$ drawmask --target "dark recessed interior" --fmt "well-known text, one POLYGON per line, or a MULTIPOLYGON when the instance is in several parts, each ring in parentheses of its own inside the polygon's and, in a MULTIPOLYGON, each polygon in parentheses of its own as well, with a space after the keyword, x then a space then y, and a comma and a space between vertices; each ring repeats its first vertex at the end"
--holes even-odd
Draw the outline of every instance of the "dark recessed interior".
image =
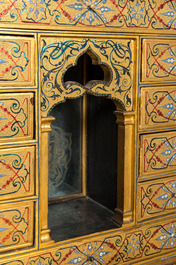
MULTIPOLYGON (((49 138, 49 227, 51 230, 51 236, 55 241, 59 241, 119 227, 112 219, 114 215, 114 210, 117 204, 117 128, 115 115, 113 113, 115 106, 111 100, 101 97, 97 97, 90 95, 86 95, 87 109, 83 111, 83 98, 68 100, 64 103, 57 105, 49 114, 57 119, 52 124, 52 131, 49 138), (82 161, 86 162, 87 167, 86 180, 86 196, 82 196, 82 161), (86 120, 86 142, 87 150, 86 157, 82 158, 82 140, 83 126, 86 120)), ((101 68, 96 71, 92 66, 91 58, 86 55, 90 59, 86 59, 86 76, 84 73, 84 56, 78 60, 77 70, 69 76, 65 75, 65 81, 74 77, 74 81, 84 84, 84 80, 91 80, 95 73, 98 80, 103 80, 103 73, 101 68)))
POLYGON ((71 82, 76 82, 86 87, 86 83, 87 85, 91 80, 93 85, 94 82, 100 81, 109 82, 110 78, 110 72, 109 68, 105 65, 99 63, 95 56, 96 55, 86 53, 79 57, 79 58, 76 65, 69 68, 67 70, 64 75, 64 83, 71 82))

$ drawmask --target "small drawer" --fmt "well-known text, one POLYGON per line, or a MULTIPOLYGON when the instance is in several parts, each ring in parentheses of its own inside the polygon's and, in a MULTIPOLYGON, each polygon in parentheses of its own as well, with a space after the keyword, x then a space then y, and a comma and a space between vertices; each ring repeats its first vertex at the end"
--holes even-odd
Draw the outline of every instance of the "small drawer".
POLYGON ((144 82, 150 82, 154 83, 169 82, 175 82, 176 74, 176 56, 175 52, 176 46, 176 39, 154 38, 147 38, 142 40, 142 61, 141 68, 142 66, 141 72, 142 70, 141 81, 144 82))
POLYGON ((142 87, 140 91, 140 97, 141 95, 140 102, 140 122, 139 129, 145 130, 150 129, 161 128, 167 127, 176 126, 176 86, 168 86, 164 87, 142 87))
POLYGON ((18 37, 4 36, 0 36, 0 86, 7 87, 18 87, 35 86, 35 77, 34 52, 35 42, 34 38, 30 37, 18 37))
POLYGON ((176 134, 175 130, 170 132, 165 132, 152 134, 142 135, 140 137, 140 167, 139 178, 153 177, 158 176, 164 174, 172 173, 176 172, 176 134))
POLYGON ((25 147, 14 148, 8 149, 1 149, 0 152, 0 200, 12 199, 13 198, 18 198, 26 196, 30 196, 34 195, 34 188, 35 176, 34 172, 35 168, 35 146, 27 146, 25 147))
POLYGON ((34 93, 8 93, 4 94, 0 93, 0 142, 5 142, 16 141, 33 139, 33 133, 34 113, 34 108, 33 104, 34 100, 34 93))
POLYGON ((176 176, 172 177, 157 180, 153 181, 149 181, 141 183, 138 184, 137 212, 138 220, 139 221, 159 216, 163 216, 163 215, 171 213, 175 213, 176 207, 176 176))
POLYGON ((4 204, 0 205, 0 252, 7 251, 24 247, 31 246, 33 245, 34 237, 33 239, 34 229, 34 202, 28 201, 29 202, 18 203, 18 202, 6 205, 7 204, 4 204))

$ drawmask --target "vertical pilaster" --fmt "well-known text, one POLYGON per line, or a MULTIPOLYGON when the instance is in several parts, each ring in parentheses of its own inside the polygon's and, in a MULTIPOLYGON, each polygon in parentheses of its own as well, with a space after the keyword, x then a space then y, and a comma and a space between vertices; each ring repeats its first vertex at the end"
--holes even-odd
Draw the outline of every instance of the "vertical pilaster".
POLYGON ((46 118, 42 118, 41 125, 41 136, 40 157, 40 206, 41 234, 41 243, 51 243, 55 242, 50 238, 50 229, 48 229, 48 151, 49 143, 48 139, 49 133, 51 130, 50 124, 56 118, 52 117, 44 117, 46 118))
POLYGON ((134 202, 133 204, 134 198, 134 167, 135 169, 134 158, 135 157, 134 148, 135 139, 134 138, 135 134, 134 130, 135 116, 134 112, 114 111, 117 118, 118 130, 118 168, 117 173, 118 171, 117 182, 117 208, 115 209, 116 215, 114 219, 117 222, 121 225, 131 223, 133 222, 134 202))

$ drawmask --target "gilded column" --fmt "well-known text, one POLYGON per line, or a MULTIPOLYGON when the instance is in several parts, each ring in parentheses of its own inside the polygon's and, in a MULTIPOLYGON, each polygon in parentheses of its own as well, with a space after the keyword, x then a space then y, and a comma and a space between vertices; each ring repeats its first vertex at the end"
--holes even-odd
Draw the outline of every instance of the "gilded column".
POLYGON ((118 152, 117 187, 117 208, 115 209, 116 215, 114 220, 121 225, 127 224, 133 222, 134 202, 134 172, 135 165, 134 160, 135 154, 134 148, 135 138, 134 140, 135 133, 134 129, 135 117, 135 112, 114 111, 117 118, 118 130, 118 152))
POLYGON ((42 118, 41 125, 41 136, 40 157, 40 205, 41 235, 41 243, 51 243, 55 242, 50 238, 50 229, 48 229, 48 146, 49 144, 48 139, 49 133, 51 130, 50 124, 56 118, 52 117, 44 117, 46 118, 42 118))

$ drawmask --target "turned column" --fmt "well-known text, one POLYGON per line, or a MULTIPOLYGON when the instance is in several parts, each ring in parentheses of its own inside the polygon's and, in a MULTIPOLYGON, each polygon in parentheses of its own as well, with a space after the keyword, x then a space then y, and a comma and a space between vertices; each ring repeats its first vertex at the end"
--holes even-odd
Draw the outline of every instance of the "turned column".
POLYGON ((117 118, 118 130, 118 155, 117 186, 117 208, 115 209, 116 215, 114 218, 115 221, 121 225, 127 224, 133 222, 134 202, 134 171, 135 165, 134 161, 135 153, 134 142, 135 144, 134 134, 135 136, 134 129, 135 116, 134 112, 114 111, 117 118))
POLYGON ((49 145, 48 140, 49 133, 51 130, 50 124, 56 118, 52 117, 46 117, 41 119, 41 134, 40 155, 40 210, 41 230, 41 243, 51 243, 55 242, 50 238, 50 229, 48 229, 48 143, 49 145))

